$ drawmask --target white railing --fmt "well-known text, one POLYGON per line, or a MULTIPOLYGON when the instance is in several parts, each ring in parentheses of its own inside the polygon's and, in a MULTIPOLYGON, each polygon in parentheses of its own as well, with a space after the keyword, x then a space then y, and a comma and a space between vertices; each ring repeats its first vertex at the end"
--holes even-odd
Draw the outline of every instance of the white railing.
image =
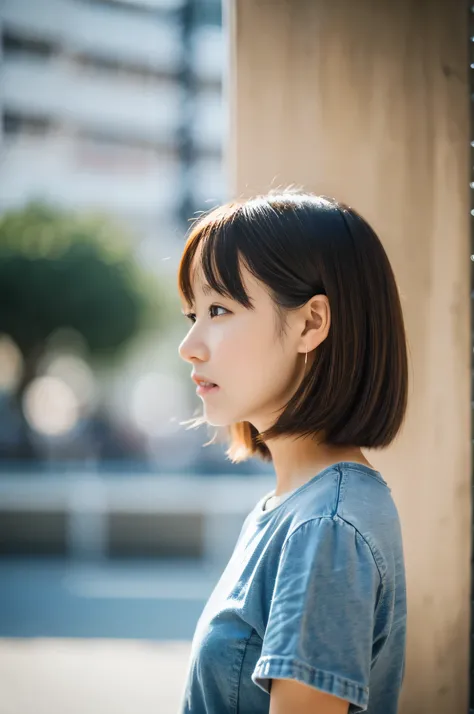
POLYGON ((180 517, 185 530, 187 517, 201 516, 203 526, 202 556, 209 562, 219 562, 228 558, 244 519, 261 497, 273 488, 273 477, 267 476, 218 477, 193 476, 133 475, 123 476, 79 474, 37 475, 18 474, 0 477, 0 511, 11 513, 64 513, 66 517, 67 542, 70 554, 77 557, 101 557, 105 555, 108 542, 109 518, 111 514, 133 514, 138 518, 143 514, 163 515, 180 517))

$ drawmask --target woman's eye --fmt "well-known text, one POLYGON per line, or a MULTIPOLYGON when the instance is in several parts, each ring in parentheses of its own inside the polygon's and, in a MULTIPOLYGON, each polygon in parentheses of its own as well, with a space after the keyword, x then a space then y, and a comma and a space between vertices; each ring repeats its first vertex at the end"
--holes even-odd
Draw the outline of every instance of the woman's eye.
MULTIPOLYGON (((208 310, 210 318, 218 317, 224 314, 228 314, 226 313, 230 312, 221 306, 217 305, 211 305, 208 310), (224 312, 221 313, 217 312, 220 310, 224 312)), ((184 316, 193 323, 197 322, 196 321, 196 314, 191 312, 189 313, 184 313, 184 316)))
POLYGON ((209 313, 211 317, 216 317, 220 316, 217 312, 218 310, 222 310, 224 315, 228 312, 226 309, 221 306, 217 305, 211 305, 209 308, 209 313))

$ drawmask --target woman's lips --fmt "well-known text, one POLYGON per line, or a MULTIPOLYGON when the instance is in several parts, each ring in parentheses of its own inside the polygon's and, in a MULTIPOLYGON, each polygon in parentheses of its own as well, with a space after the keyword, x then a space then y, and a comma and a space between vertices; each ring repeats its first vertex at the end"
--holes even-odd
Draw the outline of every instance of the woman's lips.
POLYGON ((219 389, 218 385, 214 383, 205 376, 197 374, 192 374, 191 376, 193 380, 197 385, 196 391, 198 395, 204 396, 210 394, 211 392, 215 392, 219 389))
POLYGON ((220 388, 216 385, 211 384, 207 386, 200 383, 197 387, 196 392, 198 395, 203 396, 209 395, 212 392, 216 392, 220 388))

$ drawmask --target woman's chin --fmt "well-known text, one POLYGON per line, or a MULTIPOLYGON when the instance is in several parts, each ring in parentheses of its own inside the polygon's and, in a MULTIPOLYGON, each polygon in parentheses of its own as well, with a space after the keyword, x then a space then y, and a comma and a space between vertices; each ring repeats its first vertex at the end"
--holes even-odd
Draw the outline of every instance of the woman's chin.
POLYGON ((226 427, 230 426, 230 420, 226 419, 224 415, 215 413, 211 410, 204 409, 203 415, 208 425, 215 427, 226 427))
POLYGON ((217 427, 229 427, 242 420, 234 418, 228 414, 218 413, 217 410, 207 409, 205 407, 203 414, 206 421, 210 426, 217 427))

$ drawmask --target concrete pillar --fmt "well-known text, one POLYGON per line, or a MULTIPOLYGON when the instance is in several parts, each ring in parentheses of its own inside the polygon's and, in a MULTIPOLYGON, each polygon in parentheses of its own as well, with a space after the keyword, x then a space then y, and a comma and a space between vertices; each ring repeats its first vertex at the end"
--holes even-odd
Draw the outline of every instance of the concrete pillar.
POLYGON ((358 0, 232 0, 229 10, 231 67, 228 87, 231 106, 229 158, 234 195, 246 195, 291 183, 341 199, 361 211, 380 235, 393 264, 401 292, 411 353, 410 407, 404 431, 396 444, 387 451, 368 455, 388 480, 402 516, 407 564, 409 608, 408 662, 400 712, 404 714, 466 712, 468 698, 471 507, 470 444, 470 310, 468 15, 467 4, 443 0, 433 3, 417 0, 358 0))

